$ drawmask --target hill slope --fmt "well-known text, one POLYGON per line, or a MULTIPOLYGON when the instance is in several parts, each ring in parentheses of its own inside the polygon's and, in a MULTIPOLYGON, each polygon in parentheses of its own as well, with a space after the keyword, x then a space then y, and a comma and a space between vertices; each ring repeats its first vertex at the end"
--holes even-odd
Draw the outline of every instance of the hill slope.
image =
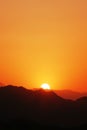
POLYGON ((54 91, 57 95, 63 97, 61 98, 68 99, 75 100, 81 97, 86 96, 87 96, 87 93, 82 93, 69 90, 54 90, 54 91))
POLYGON ((31 91, 33 90, 28 90, 22 87, 11 86, 8 86, 0 88, 0 121, 4 123, 7 122, 11 122, 16 121, 20 122, 21 121, 25 122, 26 121, 27 123, 31 122, 42 125, 43 127, 43 125, 61 127, 74 127, 82 125, 87 124, 87 98, 85 97, 83 97, 75 101, 70 100, 66 100, 56 95, 54 92, 50 91, 39 90, 31 91))

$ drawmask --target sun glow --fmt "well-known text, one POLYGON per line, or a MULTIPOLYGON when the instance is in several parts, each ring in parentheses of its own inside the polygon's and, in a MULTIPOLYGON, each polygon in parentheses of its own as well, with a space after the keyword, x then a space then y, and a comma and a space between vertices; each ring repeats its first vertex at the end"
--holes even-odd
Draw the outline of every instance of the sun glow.
POLYGON ((41 88, 46 90, 50 90, 50 85, 45 83, 46 84, 42 84, 41 87, 41 88))

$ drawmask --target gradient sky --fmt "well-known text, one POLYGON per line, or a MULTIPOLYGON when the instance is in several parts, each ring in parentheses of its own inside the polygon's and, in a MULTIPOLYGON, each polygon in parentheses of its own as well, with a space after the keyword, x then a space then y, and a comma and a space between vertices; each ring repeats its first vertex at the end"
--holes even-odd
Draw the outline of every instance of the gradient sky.
POLYGON ((31 88, 40 87, 40 84, 45 83, 49 83, 52 89, 70 89, 78 91, 87 91, 87 0, 0 0, 0 82, 7 84, 20 85, 27 86, 25 87, 31 88))

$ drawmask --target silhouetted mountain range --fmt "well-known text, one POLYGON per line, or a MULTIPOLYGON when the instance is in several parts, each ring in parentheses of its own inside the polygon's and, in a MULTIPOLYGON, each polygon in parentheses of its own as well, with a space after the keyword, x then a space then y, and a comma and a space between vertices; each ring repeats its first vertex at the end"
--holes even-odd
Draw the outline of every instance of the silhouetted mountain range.
POLYGON ((44 129, 49 129, 53 128, 53 129, 72 128, 82 128, 86 127, 87 121, 87 97, 83 97, 76 100, 77 101, 68 100, 64 99, 59 96, 58 96, 52 91, 45 91, 41 89, 39 90, 28 90, 22 87, 18 87, 9 85, 10 86, 2 87, 0 89, 0 128, 7 128, 16 129, 17 126, 19 130, 19 128, 22 129, 29 128, 44 129))
POLYGON ((81 97, 86 96, 87 96, 87 93, 83 92, 77 92, 70 90, 54 90, 55 93, 59 96, 63 97, 65 99, 70 99, 75 100, 81 97))

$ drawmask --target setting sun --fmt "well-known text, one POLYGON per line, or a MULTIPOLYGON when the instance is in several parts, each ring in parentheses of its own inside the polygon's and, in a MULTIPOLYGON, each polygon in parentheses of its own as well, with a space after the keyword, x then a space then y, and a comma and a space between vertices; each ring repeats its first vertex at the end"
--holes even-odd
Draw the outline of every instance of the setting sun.
POLYGON ((43 89, 50 90, 50 85, 45 83, 46 84, 42 84, 41 87, 43 89))

